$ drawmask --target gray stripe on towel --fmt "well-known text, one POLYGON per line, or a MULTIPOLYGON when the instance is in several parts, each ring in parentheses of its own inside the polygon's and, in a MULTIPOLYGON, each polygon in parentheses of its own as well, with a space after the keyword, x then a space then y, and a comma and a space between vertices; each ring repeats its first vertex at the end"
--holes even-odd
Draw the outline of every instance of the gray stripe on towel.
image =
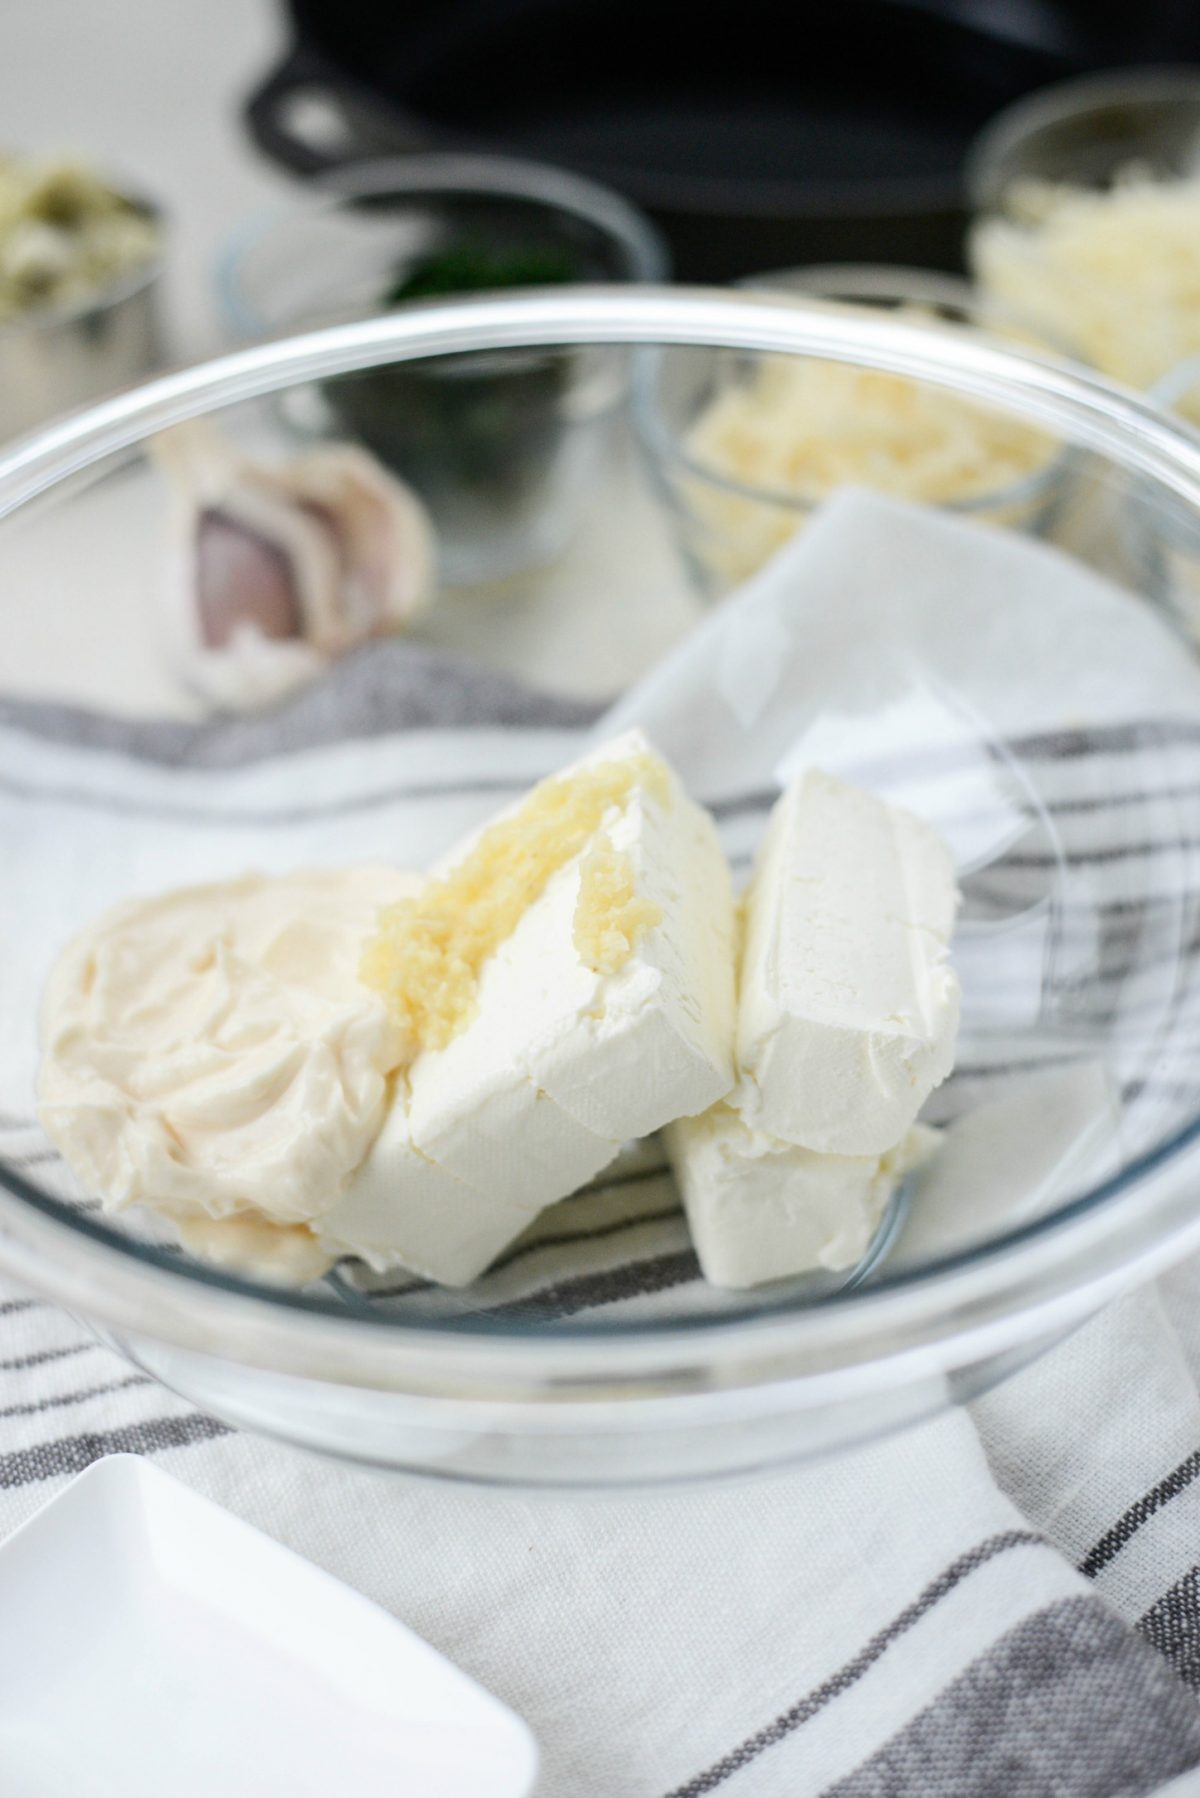
POLYGON ((0 1360, 0 1371, 23 1371, 33 1367, 96 1351, 102 1345, 97 1341, 85 1341, 39 1351, 10 1359, 0 1360))
POLYGON ((1194 1566, 1139 1619, 1137 1628, 1154 1649, 1164 1656, 1184 1682, 1194 1689, 1200 1688, 1200 1566, 1194 1566))
MULTIPOLYGON (((520 1241, 490 1264, 484 1277, 488 1279, 544 1251, 554 1251, 566 1247, 586 1247, 597 1242, 625 1236, 645 1226, 683 1219, 679 1202, 673 1202, 670 1206, 592 1226, 579 1231, 550 1233, 520 1241)), ((434 1289, 435 1283, 415 1277, 392 1286, 365 1286, 355 1289, 360 1297, 379 1300, 404 1296, 414 1292, 434 1289)), ((544 1296, 540 1290, 522 1296, 520 1303, 534 1305, 544 1296)), ((656 1168, 649 1176, 657 1180, 666 1179, 664 1171, 656 1168)))
POLYGON ((1080 1562, 1079 1571, 1092 1579, 1116 1557, 1142 1526, 1164 1506, 1186 1489, 1200 1474, 1200 1449, 1196 1449, 1128 1509, 1093 1546, 1080 1562))
POLYGON ((700 1279, 699 1264, 691 1248, 674 1253, 624 1263, 616 1267, 560 1280, 522 1297, 483 1309, 481 1316, 532 1316, 540 1322, 563 1320, 587 1310, 628 1299, 653 1295, 700 1279))
POLYGON ((827 1790, 823 1798, 1047 1798, 1138 1798, 1200 1763, 1200 1707, 1162 1660, 1097 1599, 1081 1596, 1061 1600, 1010 1630, 883 1748, 848 1777, 827 1790))
POLYGON ((64 704, 0 697, 0 725, 22 729, 53 741, 116 752, 168 766, 203 768, 232 767, 359 738, 374 738, 399 731, 501 727, 564 729, 587 727, 599 714, 601 706, 545 693, 483 666, 423 645, 394 640, 372 645, 343 659, 320 680, 277 708, 250 716, 186 723, 163 720, 132 720, 64 704))
POLYGON ((0 1316, 9 1315, 35 1309, 41 1309, 46 1308, 41 1301, 26 1297, 22 1297, 4 1301, 0 1305, 0 1316))
POLYGON ((103 1456, 124 1453, 149 1454, 231 1434, 230 1427, 197 1412, 154 1419, 107 1431, 86 1432, 6 1454, 0 1454, 0 1489, 8 1489, 52 1478, 77 1474, 103 1456))
POLYGON ((0 1419, 38 1415, 48 1410, 59 1409, 88 1402, 96 1398, 134 1387, 145 1386, 154 1383, 149 1375, 132 1373, 121 1378, 77 1391, 46 1397, 38 1400, 6 1406, 0 1409, 0 1419))
POLYGON ((1148 747, 1200 745, 1200 724, 1189 718, 1170 717, 1165 719, 1152 719, 1089 725, 1074 729, 1064 729, 1029 734, 1020 740, 1026 755, 1049 760, 1077 760, 1095 753, 1119 753, 1148 747))
POLYGON ((6 774, 0 776, 0 790, 9 797, 44 805, 52 804, 106 812, 114 816, 139 817, 181 824, 219 824, 224 828, 260 832, 263 827, 284 827, 319 819, 351 817, 390 807, 401 801, 438 801, 475 794, 505 796, 522 793, 530 783, 522 777, 474 777, 406 784, 394 783, 379 791, 317 802, 306 801, 287 806, 275 805, 267 809, 236 808, 137 799, 85 788, 57 787, 21 782, 6 774))
POLYGON ((760 1755, 784 1741, 840 1695, 853 1687, 891 1646, 972 1573, 999 1555, 1025 1545, 1049 1548, 1044 1539, 1031 1530, 1013 1529, 991 1536, 956 1558, 907 1606, 866 1643, 858 1655, 788 1709, 719 1760, 669 1793, 666 1798, 704 1798, 757 1760, 760 1755))

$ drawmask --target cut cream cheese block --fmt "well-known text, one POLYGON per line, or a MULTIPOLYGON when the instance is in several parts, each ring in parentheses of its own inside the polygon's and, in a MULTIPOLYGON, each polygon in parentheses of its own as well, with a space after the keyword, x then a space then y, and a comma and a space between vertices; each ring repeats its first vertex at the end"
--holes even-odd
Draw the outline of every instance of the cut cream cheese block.
POLYGON ((912 815, 822 772, 811 771, 785 792, 771 815, 747 898, 737 1021, 738 1107, 749 1127, 786 1142, 837 1156, 879 1156, 899 1142, 930 1093, 952 1069, 959 1015, 959 986, 947 955, 958 900, 952 859, 936 832, 912 815))
MULTIPOLYGON (((377 1267, 403 1264, 448 1285, 468 1283, 547 1205, 584 1185, 615 1157, 624 1141, 651 1132, 676 1116, 705 1110, 731 1087, 734 998, 733 908, 728 870, 709 816, 692 802, 640 733, 630 732, 557 777, 566 784, 581 771, 628 761, 633 779, 619 801, 606 809, 582 847, 559 866, 482 965, 467 1021, 439 1047, 421 1050, 407 1071, 407 1105, 398 1095, 382 1133, 343 1199, 322 1225, 323 1240, 349 1242, 377 1267), (606 969, 606 930, 632 904, 642 922, 606 969)), ((447 862, 450 873, 480 837, 447 862)))
POLYGON ((331 1256, 353 1255, 381 1273, 399 1266, 442 1285, 463 1287, 476 1279, 532 1220, 535 1210, 498 1203, 494 1195, 479 1192, 418 1151, 412 1143, 405 1086, 401 1074, 383 1128, 344 1196, 314 1227, 319 1242, 331 1256))
POLYGON ((888 1201, 903 1176, 929 1158, 940 1133, 919 1124, 908 1130, 897 1146, 880 1156, 833 1156, 816 1153, 753 1131, 730 1105, 718 1104, 701 1118, 679 1121, 665 1132, 668 1151, 684 1201, 690 1232, 705 1278, 715 1285, 742 1289, 819 1268, 833 1270, 852 1268, 862 1259, 878 1229, 888 1201))
MULTIPOLYGON (((590 846, 559 870, 482 970, 475 1018, 444 1048, 418 1056, 410 1071, 412 1137, 420 1150, 501 1203, 537 1208, 583 1185, 614 1157, 622 1142, 649 1133, 676 1117, 702 1111, 731 1088, 734 987, 733 909, 728 869, 711 820, 660 762, 664 780, 658 793, 640 781, 602 830, 613 853, 626 857, 635 893, 658 917, 640 931, 624 964, 609 974, 587 965, 575 937, 590 846)), ((632 731, 576 767, 653 754, 643 736, 632 731)))
MULTIPOLYGON (((523 1061, 540 1088, 564 1111, 600 1135, 623 1141, 649 1134, 679 1116, 695 1116, 728 1092, 733 1082, 736 932, 729 870, 710 814, 689 799, 675 775, 660 764, 665 774, 662 790, 643 784, 635 787, 625 808, 605 828, 612 854, 626 858, 637 899, 657 918, 638 937, 633 952, 619 969, 598 975, 576 954, 567 962, 568 917, 578 915, 586 882, 586 858, 560 873, 525 927, 529 940, 523 1061), (543 952, 549 943, 564 945, 557 967, 543 952), (543 953, 532 952, 540 936, 543 953)), ((618 741, 636 754, 653 753, 638 732, 618 741)))
POLYGON ((543 956, 567 984, 574 969, 573 961, 555 954, 564 947, 541 928, 545 910, 539 901, 486 965, 478 988, 478 1013, 446 1047, 421 1054, 409 1070, 408 1127, 417 1150, 500 1208, 522 1207, 529 1215, 585 1184, 617 1154, 622 1138, 616 1133, 602 1135, 556 1104, 529 1067, 530 1003, 525 984, 543 956))

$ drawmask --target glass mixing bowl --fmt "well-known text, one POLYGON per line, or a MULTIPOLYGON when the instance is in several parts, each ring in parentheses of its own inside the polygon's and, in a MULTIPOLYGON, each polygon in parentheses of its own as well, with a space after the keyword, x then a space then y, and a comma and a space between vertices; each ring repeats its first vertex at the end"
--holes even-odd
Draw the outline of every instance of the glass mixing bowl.
MULTIPOLYGON (((157 431, 203 414, 249 443, 269 444, 281 391, 390 362, 568 346, 675 346, 833 358, 935 384, 1036 423, 1088 460, 1091 502, 1058 533, 1062 585, 1087 563, 1132 581, 1112 519, 1138 506, 1141 538, 1184 509, 1200 517, 1200 440, 1160 411, 1070 365, 886 316, 731 292, 582 289, 443 303, 246 350, 112 399, 14 446, 0 460, 0 842, 0 1005, 0 1267, 79 1315, 134 1362, 217 1417, 348 1459, 464 1480, 584 1487, 686 1480, 771 1466, 869 1438, 976 1392, 1066 1333, 1107 1299, 1200 1243, 1200 963, 1200 704, 1189 699, 1194 658, 1167 602, 1118 597, 1126 650, 1059 648, 1015 591, 998 590, 988 629, 966 636, 957 691, 926 679, 921 724, 881 708, 860 746, 886 768, 900 730, 921 783, 948 777, 951 822, 969 824, 956 948, 965 994, 958 1067, 930 1111, 975 1131, 975 1161, 940 1157, 952 1228, 930 1231, 928 1193, 918 1181, 873 1261, 847 1281, 798 1280, 735 1295, 703 1285, 654 1142, 631 1149, 604 1188, 553 1208, 476 1288, 447 1294, 401 1276, 371 1281, 348 1265, 306 1291, 286 1292, 202 1265, 69 1185, 33 1120, 37 994, 56 943, 113 895, 114 867, 148 887, 288 861, 291 825, 315 818, 327 861, 410 854, 390 819, 401 770, 419 768, 429 854, 494 807, 520 757, 562 761, 608 685, 628 684, 700 615, 672 565, 668 530, 636 454, 594 501, 578 552, 552 588, 535 581, 460 617, 457 595, 439 594, 423 639, 366 649, 357 665, 362 716, 316 788, 311 769, 341 670, 300 699, 286 721, 147 724, 145 714, 176 704, 151 632, 168 544, 164 492, 147 448, 157 431), (455 692, 447 645, 495 666, 487 793, 453 794, 437 729, 391 736, 384 665, 404 661, 415 694, 455 692), (1079 723, 1106 656, 1115 694, 1148 692, 1147 715, 1088 730, 1079 723), (1011 732, 998 713, 1038 679, 1062 722, 1052 732, 1011 732), (549 697, 511 684, 511 672, 534 668, 549 697)), ((712 801, 735 865, 743 867, 771 794, 739 791, 714 767, 696 795, 712 801)), ((837 694, 807 697, 809 727, 837 733, 837 694)), ((992 539, 987 525, 959 525, 968 552, 992 539)), ((705 749, 713 718, 676 720, 705 749)))

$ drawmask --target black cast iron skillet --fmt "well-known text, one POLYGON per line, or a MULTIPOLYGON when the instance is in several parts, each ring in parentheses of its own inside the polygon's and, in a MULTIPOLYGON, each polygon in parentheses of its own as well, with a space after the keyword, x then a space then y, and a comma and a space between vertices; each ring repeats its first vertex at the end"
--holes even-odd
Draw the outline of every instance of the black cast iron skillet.
POLYGON ((289 0, 295 46, 247 103, 248 126, 261 149, 291 169, 307 174, 367 158, 435 149, 490 150, 559 163, 608 183, 644 207, 666 232, 682 279, 724 280, 752 271, 814 261, 868 260, 959 266, 964 220, 959 168, 967 142, 998 108, 1038 85, 1098 67, 1200 54, 1200 7, 1176 0, 962 0, 454 0, 412 0, 386 7, 363 0, 289 0))

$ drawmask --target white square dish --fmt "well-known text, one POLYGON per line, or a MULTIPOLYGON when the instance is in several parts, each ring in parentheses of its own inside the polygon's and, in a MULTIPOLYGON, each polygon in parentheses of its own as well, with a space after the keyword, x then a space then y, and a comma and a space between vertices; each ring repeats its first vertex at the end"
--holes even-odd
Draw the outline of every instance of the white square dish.
POLYGON ((341 1791, 372 1798, 526 1798, 537 1775, 537 1745, 524 1722, 380 1607, 136 1456, 113 1456, 94 1464, 0 1547, 0 1791, 11 1798, 183 1798, 326 1798, 341 1791))

